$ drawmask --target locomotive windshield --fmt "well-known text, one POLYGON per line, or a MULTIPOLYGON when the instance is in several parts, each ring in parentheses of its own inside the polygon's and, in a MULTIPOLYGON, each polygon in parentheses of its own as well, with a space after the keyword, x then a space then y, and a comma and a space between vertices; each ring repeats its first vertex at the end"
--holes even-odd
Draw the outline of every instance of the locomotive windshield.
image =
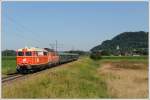
POLYGON ((18 56, 24 56, 24 53, 22 52, 18 52, 18 56))
POLYGON ((44 55, 47 55, 47 52, 44 52, 44 55))
POLYGON ((32 56, 32 53, 30 52, 25 52, 25 55, 28 56, 32 56))

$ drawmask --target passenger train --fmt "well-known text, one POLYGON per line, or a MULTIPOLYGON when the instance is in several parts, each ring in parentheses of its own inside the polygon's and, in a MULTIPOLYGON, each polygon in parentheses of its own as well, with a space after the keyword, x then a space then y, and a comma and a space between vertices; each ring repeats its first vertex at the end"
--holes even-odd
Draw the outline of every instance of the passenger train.
POLYGON ((78 54, 68 53, 59 53, 51 49, 47 48, 40 48, 30 47, 32 48, 25 47, 27 48, 22 48, 17 50, 16 53, 17 53, 16 60, 16 66, 17 64, 16 68, 18 72, 23 73, 24 73, 36 70, 45 68, 60 64, 68 62, 77 60, 79 57, 79 55, 78 54))

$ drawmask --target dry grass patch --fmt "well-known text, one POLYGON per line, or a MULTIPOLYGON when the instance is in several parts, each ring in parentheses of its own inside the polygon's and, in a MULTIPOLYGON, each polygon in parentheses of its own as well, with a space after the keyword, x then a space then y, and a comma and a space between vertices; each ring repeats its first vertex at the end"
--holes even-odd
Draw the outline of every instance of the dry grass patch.
POLYGON ((114 98, 148 98, 148 62, 133 61, 134 62, 126 61, 120 61, 114 62, 110 61, 102 64, 98 71, 101 76, 103 76, 103 79, 106 81, 109 95, 114 98))
POLYGON ((139 61, 140 62, 135 61, 129 62, 131 61, 121 61, 119 62, 111 62, 112 66, 116 68, 120 68, 129 69, 136 69, 134 70, 138 69, 136 70, 143 69, 148 69, 148 63, 143 63, 139 61))

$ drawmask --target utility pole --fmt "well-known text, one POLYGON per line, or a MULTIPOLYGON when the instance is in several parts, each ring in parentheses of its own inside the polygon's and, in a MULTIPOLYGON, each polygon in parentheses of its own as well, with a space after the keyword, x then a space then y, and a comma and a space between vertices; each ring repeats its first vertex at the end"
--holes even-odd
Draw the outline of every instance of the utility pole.
POLYGON ((57 40, 55 40, 55 43, 49 43, 49 46, 54 50, 57 52, 61 49, 58 48, 62 47, 63 49, 63 44, 59 44, 57 40), (59 49, 59 50, 58 51, 58 49, 59 49))
POLYGON ((57 51, 57 39, 56 41, 56 53, 57 51))
POLYGON ((7 58, 7 51, 8 53, 7 47, 5 53, 6 51, 6 55, 5 55, 7 58))
POLYGON ((72 49, 70 50, 74 51, 74 46, 72 44, 72 49))

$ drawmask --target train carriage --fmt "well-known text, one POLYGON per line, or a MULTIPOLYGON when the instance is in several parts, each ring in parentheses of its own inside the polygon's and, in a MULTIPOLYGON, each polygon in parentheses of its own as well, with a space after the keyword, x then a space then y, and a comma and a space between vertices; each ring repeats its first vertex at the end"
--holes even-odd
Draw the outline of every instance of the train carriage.
POLYGON ((65 53, 61 52, 60 54, 59 52, 60 62, 61 63, 65 63, 71 61, 77 60, 79 56, 78 54, 69 53, 65 53))

